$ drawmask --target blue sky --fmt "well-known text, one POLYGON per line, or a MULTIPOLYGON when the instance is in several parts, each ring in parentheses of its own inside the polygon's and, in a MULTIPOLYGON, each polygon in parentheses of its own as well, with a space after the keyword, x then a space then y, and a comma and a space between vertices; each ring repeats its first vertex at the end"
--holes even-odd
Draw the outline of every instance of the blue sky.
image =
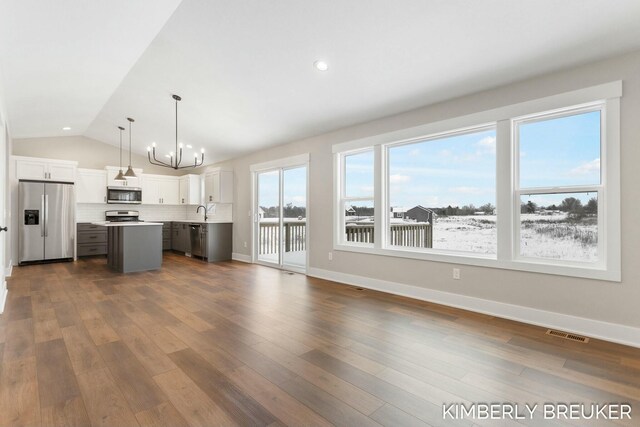
MULTIPOLYGON (((495 129, 393 147, 389 151, 390 205, 410 208, 419 204, 428 207, 460 206, 473 204, 477 207, 486 203, 495 204, 495 187, 496 149, 495 129)), ((600 180, 600 112, 591 112, 550 120, 526 123, 520 126, 520 146, 521 188, 531 187, 598 184, 600 180)), ((346 191, 348 197, 361 197, 373 194, 373 151, 346 157, 346 191)), ((554 203, 563 196, 538 196, 538 201, 554 203)), ((572 194, 585 202, 595 194, 572 194)))
MULTIPOLYGON (((284 205, 291 203, 295 206, 306 206, 306 167, 301 167, 297 168, 284 170, 284 188, 283 201, 284 205)), ((261 173, 259 176, 258 190, 259 196, 259 205, 269 207, 278 205, 279 179, 278 171, 273 171, 266 173, 261 173)))

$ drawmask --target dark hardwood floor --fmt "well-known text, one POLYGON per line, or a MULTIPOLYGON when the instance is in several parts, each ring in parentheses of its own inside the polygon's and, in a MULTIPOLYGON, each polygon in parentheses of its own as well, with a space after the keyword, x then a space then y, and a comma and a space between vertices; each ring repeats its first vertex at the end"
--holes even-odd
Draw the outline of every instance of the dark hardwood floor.
POLYGON ((75 262, 14 268, 5 311, 0 318, 0 425, 188 426, 301 426, 305 425, 380 426, 608 425, 606 421, 524 419, 516 421, 442 419, 442 403, 500 402, 529 403, 631 403, 633 420, 611 421, 611 425, 640 425, 640 350, 595 340, 583 344, 545 335, 545 329, 432 304, 236 262, 210 264, 167 253, 161 271, 125 275, 110 273, 103 258, 75 262))

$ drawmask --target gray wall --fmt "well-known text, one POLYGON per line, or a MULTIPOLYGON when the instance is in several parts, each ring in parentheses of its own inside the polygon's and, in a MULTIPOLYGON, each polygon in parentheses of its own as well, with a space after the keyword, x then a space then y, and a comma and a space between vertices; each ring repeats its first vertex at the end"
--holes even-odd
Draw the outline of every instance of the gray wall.
POLYGON ((630 54, 512 84, 312 138, 265 150, 221 164, 235 168, 236 190, 234 213, 234 252, 250 256, 252 222, 247 214, 251 209, 251 184, 250 165, 308 152, 311 156, 309 169, 310 263, 311 267, 406 284, 598 320, 640 327, 640 261, 640 222, 636 219, 640 208, 638 194, 640 146, 640 51, 630 54), (617 283, 480 267, 462 266, 462 280, 452 281, 452 264, 334 251, 332 245, 332 191, 332 144, 338 143, 512 104, 607 82, 623 79, 624 93, 621 103, 622 259, 622 283, 617 283), (328 251, 333 251, 333 261, 328 260, 328 251))
MULTIPOLYGON (((77 161, 79 168, 102 169, 106 166, 119 166, 119 148, 84 136, 70 136, 66 137, 58 137, 19 139, 13 140, 12 155, 77 161)), ((149 164, 147 157, 133 154, 132 161, 134 168, 142 168, 144 173, 171 175, 181 175, 192 172, 178 171, 168 168, 160 167, 149 164)), ((129 154, 123 147, 123 158, 122 162, 125 169, 128 164, 129 154)))

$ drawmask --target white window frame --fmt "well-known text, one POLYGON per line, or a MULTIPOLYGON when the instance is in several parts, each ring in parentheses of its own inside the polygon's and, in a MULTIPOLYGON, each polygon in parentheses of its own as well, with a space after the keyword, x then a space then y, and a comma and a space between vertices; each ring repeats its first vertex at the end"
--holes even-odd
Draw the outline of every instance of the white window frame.
MULTIPOLYGON (((448 250, 433 248, 422 248, 404 247, 390 244, 390 215, 387 215, 391 210, 389 188, 389 150, 396 147, 418 143, 442 139, 490 130, 495 130, 497 135, 497 124, 495 123, 486 123, 425 136, 387 144, 382 144, 383 150, 385 169, 383 176, 385 179, 383 180, 385 201, 384 209, 387 214, 384 217, 384 238, 381 246, 386 249, 396 251, 404 251, 420 253, 452 255, 459 255, 490 259, 496 259, 498 254, 482 254, 469 251, 455 250, 448 250)), ((496 154, 496 162, 494 166, 497 170, 498 164, 496 154)), ((497 186, 497 176, 494 184, 497 186)))
POLYGON ((513 140, 514 190, 514 235, 512 252, 514 260, 521 262, 562 265, 569 266, 590 266, 602 269, 606 267, 606 249, 607 232, 604 219, 606 204, 600 202, 606 200, 606 189, 605 180, 607 165, 602 159, 606 156, 606 105, 604 101, 597 102, 524 116, 512 119, 513 140), (570 185, 543 187, 520 187, 520 154, 519 125, 540 122, 587 113, 596 111, 600 111, 600 184, 586 185, 570 185), (520 206, 523 195, 537 195, 575 193, 583 193, 585 192, 596 193, 598 202, 597 224, 598 234, 598 243, 597 247, 598 259, 593 262, 535 257, 523 255, 521 251, 521 213, 520 206))
MULTIPOLYGON (((334 250, 356 252, 396 257, 489 267, 620 282, 621 278, 620 227, 620 98, 622 94, 622 81, 616 81, 481 112, 364 138, 334 145, 334 250), (388 164, 386 147, 469 129, 479 129, 490 124, 496 125, 496 162, 497 256, 439 250, 417 251, 413 248, 387 247, 387 232, 389 221, 387 173, 388 164), (577 108, 587 108, 602 105, 601 126, 601 181, 598 196, 598 262, 591 263, 519 257, 520 198, 516 139, 514 122, 529 117, 573 111, 577 108), (373 245, 364 246, 343 240, 344 214, 342 199, 342 156, 368 149, 374 149, 374 175, 375 237, 373 245)), ((567 186, 568 192, 578 192, 585 187, 567 186)), ((523 194, 530 194, 531 188, 523 194)))
POLYGON ((346 207, 347 203, 362 201, 367 202, 373 202, 375 212, 377 211, 375 195, 376 193, 376 184, 375 180, 376 172, 375 168, 376 162, 375 150, 371 147, 362 149, 359 149, 341 153, 341 155, 336 157, 338 163, 337 168, 340 173, 338 199, 339 212, 338 213, 340 226, 336 229, 337 235, 337 240, 343 245, 365 248, 373 248, 377 239, 377 225, 374 219, 374 243, 357 242, 347 241, 346 236, 346 207), (362 153, 372 152, 374 155, 373 165, 374 173, 373 193, 369 196, 357 197, 346 195, 346 163, 345 158, 354 155, 362 154, 362 153))

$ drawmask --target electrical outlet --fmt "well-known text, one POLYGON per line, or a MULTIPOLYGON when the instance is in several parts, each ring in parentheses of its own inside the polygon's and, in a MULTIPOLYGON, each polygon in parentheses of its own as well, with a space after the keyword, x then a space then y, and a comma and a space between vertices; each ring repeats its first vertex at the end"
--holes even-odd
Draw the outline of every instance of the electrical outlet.
POLYGON ((458 280, 460 280, 461 279, 460 270, 459 268, 453 268, 453 279, 458 280))
POLYGON ((247 248, 247 243, 248 242, 244 241, 244 248, 247 248))
POLYGON ((333 257, 332 256, 332 252, 328 252, 328 257, 329 261, 331 261, 333 257))

